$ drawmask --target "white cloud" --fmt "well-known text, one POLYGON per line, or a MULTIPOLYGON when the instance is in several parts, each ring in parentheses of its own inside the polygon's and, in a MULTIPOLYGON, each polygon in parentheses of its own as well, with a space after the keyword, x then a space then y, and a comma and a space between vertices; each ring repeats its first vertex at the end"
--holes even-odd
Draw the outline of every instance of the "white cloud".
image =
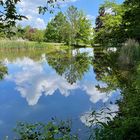
POLYGON ((46 26, 46 25, 43 19, 39 18, 37 18, 35 23, 35 27, 40 29, 44 29, 46 26))
POLYGON ((91 21, 95 20, 95 16, 89 15, 89 13, 86 17, 88 18, 86 19, 93 20, 91 21))
POLYGON ((38 8, 36 8, 40 5, 44 5, 45 3, 45 1, 43 0, 33 0, 35 1, 31 0, 23 0, 17 5, 19 6, 17 6, 20 13, 20 14, 24 15, 29 19, 27 20, 25 19, 17 23, 24 25, 22 26, 30 25, 35 28, 44 29, 46 26, 44 19, 42 19, 38 13, 38 8))
POLYGON ((99 114, 97 118, 95 118, 99 121, 96 121, 94 117, 96 116, 92 115, 92 110, 84 113, 80 118, 81 122, 87 126, 89 126, 93 125, 98 122, 101 122, 106 123, 114 118, 119 110, 119 106, 115 104, 107 104, 109 105, 105 105, 107 106, 101 110, 97 110, 96 113, 99 114), (109 117, 110 119, 110 120, 108 119, 109 117))
MULTIPOLYGON (((101 93, 95 86, 91 81, 91 79, 88 81, 83 80, 72 85, 69 83, 67 81, 64 77, 65 76, 59 76, 52 68, 47 65, 47 67, 46 67, 47 61, 45 55, 46 54, 43 54, 39 62, 36 62, 31 59, 26 57, 20 59, 16 59, 13 63, 12 61, 13 68, 14 67, 19 70, 14 73, 9 74, 6 78, 8 80, 13 81, 16 85, 16 89, 21 95, 23 97, 26 99, 29 105, 36 105, 39 99, 43 94, 47 96, 49 95, 53 95, 56 90, 59 90, 61 94, 65 96, 69 96, 70 95, 70 91, 74 90, 78 88, 81 90, 85 91, 85 92, 89 97, 90 101, 95 104, 100 101, 105 104, 107 102, 111 99, 114 92, 106 93, 101 93), (46 68, 44 69, 44 63, 46 68)), ((3 60, 7 66, 11 62, 7 59, 3 60)), ((86 49, 86 52, 91 51, 91 50, 86 49)), ((82 52, 85 50, 80 49, 80 52, 82 52)), ((74 56, 74 51, 73 54, 74 56)))
MULTIPOLYGON (((24 25, 22 26, 30 25, 35 28, 38 28, 43 29, 47 26, 46 25, 43 17, 42 19, 38 12, 38 7, 40 6, 44 6, 46 5, 46 1, 44 0, 21 0, 23 1, 19 2, 18 7, 17 5, 18 10, 20 13, 21 14, 27 16, 28 20, 25 20, 25 19, 22 21, 21 21, 17 23, 24 25)), ((61 5, 66 4, 70 2, 74 2, 77 0, 66 0, 65 2, 60 0, 59 0, 59 4, 61 5)))
POLYGON ((7 79, 15 82, 17 86, 16 89, 20 93, 23 98, 27 98, 26 99, 29 105, 36 105, 40 97, 44 94, 47 96, 49 95, 53 95, 56 90, 58 89, 62 95, 67 96, 70 94, 70 90, 72 90, 77 88, 79 87, 75 84, 72 85, 67 82, 66 79, 60 76, 59 76, 55 73, 51 73, 51 71, 50 69, 50 73, 45 73, 45 72, 42 65, 38 62, 34 62, 34 61, 26 57, 21 60, 22 59, 17 59, 13 64, 22 69, 18 72, 14 74, 8 76, 7 79))
POLYGON ((107 93, 102 93, 99 91, 98 90, 95 86, 96 85, 94 85, 90 83, 87 83, 83 85, 83 90, 87 91, 86 92, 90 97, 90 101, 94 103, 96 103, 101 100, 101 101, 105 103, 105 101, 106 103, 111 96, 112 96, 113 92, 107 93))

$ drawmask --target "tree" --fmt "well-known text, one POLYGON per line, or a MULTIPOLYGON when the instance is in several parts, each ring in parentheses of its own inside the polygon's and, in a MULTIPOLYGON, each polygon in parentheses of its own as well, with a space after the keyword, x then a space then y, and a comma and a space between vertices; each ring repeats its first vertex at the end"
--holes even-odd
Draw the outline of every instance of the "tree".
POLYGON ((91 38, 91 23, 89 19, 87 19, 86 15, 82 12, 84 11, 79 11, 76 7, 72 6, 70 6, 67 11, 65 15, 61 12, 60 12, 49 22, 47 26, 45 35, 46 39, 46 41, 55 42, 64 42, 67 44, 73 44, 75 45, 81 43, 89 43, 89 42, 91 38))
POLYGON ((65 32, 64 30, 67 23, 65 15, 61 12, 60 12, 48 23, 45 34, 46 40, 46 41, 55 42, 59 42, 59 43, 64 41, 64 32, 65 32))
POLYGON ((10 29, 12 26, 15 26, 17 20, 22 20, 23 18, 27 18, 26 17, 17 13, 16 6, 17 3, 21 1, 19 0, 4 0, 6 1, 1 0, 0 3, 0 32, 5 32, 3 33, 8 34, 12 33, 10 29))
POLYGON ((88 19, 87 18, 81 10, 80 15, 80 16, 78 20, 78 31, 75 38, 76 39, 76 43, 77 45, 81 42, 87 44, 88 43, 89 45, 91 38, 92 40, 92 33, 91 35, 92 31, 92 28, 91 21, 88 19))
POLYGON ((19 24, 16 26, 16 37, 19 38, 24 38, 24 31, 23 27, 19 24))
POLYGON ((135 39, 140 42, 140 1, 138 0, 125 0, 124 4, 125 12, 123 18, 123 22, 124 28, 126 32, 127 38, 131 38, 135 39))
POLYGON ((124 9, 123 5, 117 4, 114 2, 107 1, 100 7, 99 11, 99 15, 96 19, 96 27, 95 29, 96 33, 95 38, 95 42, 101 44, 108 45, 110 46, 117 45, 125 41, 125 33, 122 26, 122 22, 123 18, 122 17, 124 13, 124 9))
POLYGON ((44 41, 44 31, 42 30, 36 29, 34 35, 33 40, 36 41, 40 42, 44 41))
POLYGON ((75 44, 76 42, 75 41, 76 35, 78 32, 78 20, 80 16, 80 14, 77 8, 73 6, 70 6, 67 10, 66 15, 68 23, 69 21, 70 27, 70 44, 75 44))
MULTIPOLYGON (((13 34, 13 33, 10 28, 16 25, 16 22, 23 19, 24 18, 28 19, 23 15, 18 14, 16 7, 16 5, 21 1, 19 0, 0 0, 0 35, 2 36, 4 34, 13 34)), ((39 11, 39 13, 42 13, 43 14, 48 11, 51 13, 52 13, 55 7, 59 8, 59 4, 58 0, 47 0, 46 2, 46 6, 42 7, 38 7, 39 11)), ((63 1, 65 0, 61 0, 59 1, 63 1)))
POLYGON ((67 49, 69 50, 61 50, 51 54, 52 53, 47 54, 46 56, 49 65, 54 69, 55 69, 58 74, 62 76, 63 75, 67 81, 68 83, 73 84, 77 82, 77 81, 82 79, 84 74, 88 71, 91 63, 92 57, 88 56, 88 53, 85 52, 81 53, 78 48, 74 56, 71 49, 67 49), (81 66, 82 64, 82 68, 81 66))
POLYGON ((28 39, 30 41, 36 41, 40 42, 44 40, 44 31, 42 30, 38 30, 40 29, 33 28, 29 26, 25 26, 27 27, 23 28, 23 33, 22 37, 25 39, 28 39))
POLYGON ((5 67, 1 62, 0 65, 0 79, 1 81, 8 72, 6 65, 5 67))

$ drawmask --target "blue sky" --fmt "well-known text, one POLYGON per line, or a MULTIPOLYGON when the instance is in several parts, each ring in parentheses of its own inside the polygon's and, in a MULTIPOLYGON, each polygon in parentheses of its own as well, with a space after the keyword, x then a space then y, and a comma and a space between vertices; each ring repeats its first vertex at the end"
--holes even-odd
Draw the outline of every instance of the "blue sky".
MULTIPOLYGON (((25 20, 19 23, 24 26, 26 25, 30 25, 35 28, 37 28, 44 29, 46 26, 48 22, 58 11, 57 9, 54 14, 51 14, 47 13, 44 15, 39 15, 38 12, 37 7, 45 4, 45 0, 21 0, 21 3, 18 4, 18 9, 20 13, 26 15, 28 18, 28 20, 25 20)), ((98 15, 98 11, 99 7, 103 2, 104 4, 104 0, 65 0, 65 2, 62 2, 61 5, 61 11, 65 12, 68 7, 68 6, 73 5, 84 11, 88 18, 92 20, 93 26, 96 16, 98 15)), ((121 3, 125 0, 116 0, 117 3, 121 3)))

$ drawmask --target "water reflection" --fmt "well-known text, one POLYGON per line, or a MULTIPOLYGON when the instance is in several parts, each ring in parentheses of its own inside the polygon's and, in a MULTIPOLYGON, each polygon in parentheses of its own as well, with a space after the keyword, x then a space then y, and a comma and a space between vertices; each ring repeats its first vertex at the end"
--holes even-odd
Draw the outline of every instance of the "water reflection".
POLYGON ((64 77, 62 77, 56 74, 48 65, 43 65, 40 60, 40 62, 34 62, 34 61, 30 59, 25 57, 24 59, 19 59, 14 62, 13 63, 14 66, 19 69, 19 70, 14 73, 11 74, 5 79, 10 80, 16 83, 16 89, 18 90, 22 97, 26 98, 27 101, 29 105, 33 105, 37 104, 38 101, 42 94, 49 95, 53 95, 56 90, 59 89, 60 93, 65 96, 68 96, 70 90, 77 88, 77 86, 76 84, 72 85, 67 82, 64 77))
POLYGON ((72 49, 68 50, 56 52, 52 55, 51 53, 46 56, 47 58, 48 63, 52 68, 56 70, 56 71, 59 75, 63 75, 67 81, 71 84, 76 83, 77 80, 81 80, 85 72, 87 72, 89 69, 92 59, 93 56, 91 56, 93 51, 92 50, 91 48, 90 50, 88 49, 85 50, 83 49, 70 50, 72 49), (90 55, 89 53, 90 51, 90 55))
MULTIPOLYGON (((23 98, 25 98, 29 105, 36 105, 43 94, 46 96, 55 94, 55 91, 59 90, 62 95, 67 97, 68 96, 69 96, 71 91, 74 90, 79 89, 83 91, 88 95, 90 100, 92 103, 96 103, 101 100, 102 102, 106 102, 111 97, 114 92, 106 93, 107 92, 101 93, 96 86, 97 82, 95 78, 92 84, 90 80, 82 80, 84 73, 88 71, 91 63, 92 58, 89 58, 88 53, 83 53, 77 52, 73 58, 72 52, 67 51, 70 53, 70 57, 65 57, 69 55, 67 53, 62 55, 60 52, 56 53, 55 52, 56 56, 53 54, 46 55, 42 55, 42 59, 40 61, 36 62, 29 58, 25 57, 21 59, 19 59, 19 58, 12 62, 12 67, 16 67, 14 68, 17 70, 10 74, 6 77, 6 80, 10 80, 16 84, 16 90, 20 93, 23 98), (48 64, 43 62, 47 61, 45 60, 48 60, 48 64), (60 69, 62 73, 58 73, 60 69), (44 59, 44 56, 46 56, 46 59, 44 59), (77 81, 80 80, 81 78, 81 81, 77 81)), ((99 81, 98 84, 102 84, 99 81)), ((7 65, 8 67, 8 63, 7 61, 7 65)))
POLYGON ((83 114, 80 118, 81 122, 85 124, 86 126, 91 127, 91 126, 96 124, 97 122, 106 123, 111 120, 113 120, 113 119, 116 115, 119 110, 118 104, 117 106, 114 102, 114 104, 107 103, 109 104, 105 104, 104 108, 100 108, 99 110, 96 110, 96 114, 93 114, 93 111, 95 110, 91 109, 83 114), (94 116, 97 115, 96 117, 94 116))
MULTIPOLYGON (((118 111, 118 107, 115 103, 120 97, 120 92, 117 79, 116 79, 115 64, 112 59, 113 57, 109 57, 105 54, 97 52, 93 53, 93 49, 77 49, 71 50, 71 49, 48 51, 43 51, 39 53, 30 53, 28 54, 19 56, 20 52, 16 58, 13 54, 11 58, 10 54, 2 58, 4 62, 8 69, 8 74, 2 82, 2 84, 7 88, 2 91, 1 96, 5 94, 8 95, 9 90, 14 93, 9 96, 14 98, 13 100, 19 99, 14 103, 14 105, 10 103, 10 107, 12 110, 16 104, 14 121, 22 120, 23 118, 27 121, 29 121, 30 116, 36 120, 41 120, 42 116, 45 117, 52 117, 52 115, 67 117, 72 116, 70 117, 76 118, 84 124, 89 126, 88 122, 90 119, 87 114, 90 114, 92 108, 94 105, 95 110, 99 111, 103 106, 109 107, 111 111, 118 111), (24 104, 22 99, 16 98, 19 94, 24 100, 26 99, 28 106, 24 104), (18 111, 22 110, 24 115, 19 117, 18 111), (108 64, 109 60, 113 61, 108 64), (113 80, 113 84, 109 81, 113 80), (35 54, 37 55, 35 58, 35 54), (103 58, 101 62, 101 58, 103 58)), ((78 128, 81 124, 77 120, 75 123, 78 128)), ((5 97, 5 101, 6 103, 9 97, 5 97)), ((6 111, 5 114, 10 115, 6 111)), ((5 107, 6 105, 2 105, 5 107)), ((0 124, 2 124, 1 120, 0 124)), ((46 118, 43 119, 46 120, 46 118)))
POLYGON ((8 72, 7 69, 7 67, 0 62, 0 79, 1 81, 8 72))

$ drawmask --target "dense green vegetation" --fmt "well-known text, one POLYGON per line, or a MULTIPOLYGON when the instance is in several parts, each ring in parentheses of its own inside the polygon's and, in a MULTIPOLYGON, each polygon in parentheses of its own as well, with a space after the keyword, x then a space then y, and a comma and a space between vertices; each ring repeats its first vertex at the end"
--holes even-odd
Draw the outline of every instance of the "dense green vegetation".
POLYGON ((65 42, 65 43, 73 45, 74 44, 78 45, 80 43, 88 44, 90 43, 92 28, 90 20, 87 19, 83 12, 84 11, 79 11, 76 7, 72 6, 70 6, 67 10, 66 14, 64 14, 61 12, 58 13, 48 24, 45 34, 46 41, 57 42, 65 42))
MULTIPOLYGON (((107 123, 98 122, 95 127, 94 119, 91 121, 92 129, 90 138, 100 140, 140 140, 140 79, 140 66, 139 62, 140 58, 140 4, 140 0, 126 0, 121 5, 114 2, 106 1, 99 9, 99 14, 96 20, 96 25, 93 32, 91 22, 86 17, 83 11, 78 10, 75 6, 70 6, 65 13, 60 12, 46 25, 46 29, 44 30, 35 29, 29 26, 25 27, 15 26, 17 20, 22 20, 23 16, 16 13, 16 6, 18 0, 10 1, 6 0, 5 2, 0 1, 0 4, 5 10, 0 11, 0 32, 0 49, 5 48, 24 47, 22 48, 32 47, 49 46, 48 43, 41 43, 46 41, 47 42, 64 43, 69 45, 90 44, 98 44, 103 47, 103 51, 94 51, 94 56, 95 58, 93 62, 94 69, 96 73, 96 79, 107 84, 107 87, 101 87, 97 85, 98 90, 102 92, 108 92, 113 90, 120 89, 122 96, 122 100, 118 101, 119 109, 113 121, 109 118, 107 123), (118 51, 114 52, 108 51, 105 47, 118 47, 118 51), (23 41, 5 41, 6 38, 15 40, 20 39, 23 41)), ((73 58, 69 49, 61 54, 56 52, 50 58, 48 53, 48 62, 56 72, 60 75, 64 74, 68 82, 72 84, 76 82, 77 80, 82 78, 83 74, 88 70, 91 59, 84 53, 82 54, 78 53, 73 58)), ((62 133, 60 139, 72 139, 69 128, 67 126, 65 132, 65 126, 61 131, 60 127, 54 126, 52 123, 47 125, 33 125, 24 123, 17 126, 16 132, 20 134, 18 139, 30 139, 44 137, 44 139, 59 139, 54 136, 56 135, 62 133), (30 129, 30 133, 26 131, 26 127, 30 129), (42 127, 39 133, 37 127, 42 127), (42 131, 45 128, 47 132, 42 131)), ((0 79, 2 79, 7 72, 7 68, 0 63, 0 79)), ((39 7, 39 12, 43 13, 49 9, 46 7, 39 7)), ((55 1, 46 1, 51 4, 55 1)), ((91 114, 96 116, 96 111, 91 114)), ((53 12, 51 8, 49 12, 53 12)))
POLYGON ((139 0, 132 0, 134 1, 129 0, 125 0, 123 4, 118 4, 113 1, 114 2, 107 1, 102 5, 101 6, 99 10, 99 15, 96 19, 95 35, 94 42, 97 43, 107 46, 121 46, 121 44, 125 42, 128 38, 134 39, 138 41, 140 41, 139 37, 140 35, 140 21, 139 17, 140 9, 140 4, 139 0))
POLYGON ((140 112, 139 110, 140 106, 139 102, 140 100, 139 81, 138 83, 139 71, 139 61, 140 57, 138 56, 140 53, 140 45, 132 40, 127 41, 127 46, 123 46, 121 50, 116 53, 112 52, 108 53, 102 53, 102 55, 100 58, 97 54, 94 64, 96 73, 97 73, 97 79, 105 82, 108 86, 103 88, 99 86, 97 86, 100 91, 103 92, 107 92, 116 89, 120 89, 121 91, 122 97, 123 95, 122 100, 118 101, 119 109, 116 116, 114 120, 110 121, 109 120, 107 124, 100 124, 101 128, 98 132, 98 139, 104 140, 108 140, 112 139, 117 140, 122 140, 126 139, 131 140, 136 139, 136 140, 140 139, 140 134, 139 136, 140 128, 140 112), (133 46, 132 44, 133 41, 133 46), (127 48, 128 50, 125 49, 127 48), (98 69, 101 68, 103 69, 98 69))
POLYGON ((92 31, 92 27, 91 22, 86 16, 83 11, 79 11, 76 7, 72 6, 71 6, 66 10, 68 11, 64 14, 61 12, 60 12, 48 23, 46 28, 45 30, 41 30, 34 28, 30 27, 32 26, 21 27, 20 25, 16 26, 10 26, 9 28, 11 32, 10 31, 7 35, 3 30, 0 30, 0 38, 4 39, 7 38, 14 40, 24 40, 40 42, 64 43, 68 45, 91 44, 90 43, 91 38, 92 40, 92 34, 91 36, 92 31))
POLYGON ((37 123, 33 124, 25 123, 19 123, 17 124, 17 128, 15 128, 15 132, 17 133, 16 140, 24 140, 22 139, 31 140, 36 140, 34 139, 41 140, 55 140, 53 139, 60 140, 77 140, 77 135, 73 135, 71 132, 71 121, 59 121, 54 118, 52 118, 52 122, 51 120, 48 124, 37 123))

